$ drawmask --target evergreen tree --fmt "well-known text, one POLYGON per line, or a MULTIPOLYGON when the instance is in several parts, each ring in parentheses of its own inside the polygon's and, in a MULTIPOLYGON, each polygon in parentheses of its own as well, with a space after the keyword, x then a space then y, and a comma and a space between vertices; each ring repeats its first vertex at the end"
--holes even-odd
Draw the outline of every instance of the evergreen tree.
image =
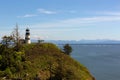
POLYGON ((69 44, 65 44, 64 49, 63 49, 65 54, 70 55, 71 51, 72 53, 72 48, 69 44))

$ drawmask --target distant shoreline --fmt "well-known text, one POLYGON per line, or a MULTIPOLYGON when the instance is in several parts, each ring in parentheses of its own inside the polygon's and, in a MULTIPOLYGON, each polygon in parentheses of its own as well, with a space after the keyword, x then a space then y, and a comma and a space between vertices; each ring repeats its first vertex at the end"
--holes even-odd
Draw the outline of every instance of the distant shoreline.
MULTIPOLYGON (((109 43, 111 44, 108 43, 104 44, 105 43, 101 44, 103 43, 80 43, 76 44, 78 43, 74 44, 68 43, 71 45, 120 45, 120 43, 118 44, 113 44, 109 43)), ((67 43, 62 43, 64 44, 56 44, 59 45, 63 45, 67 43)))

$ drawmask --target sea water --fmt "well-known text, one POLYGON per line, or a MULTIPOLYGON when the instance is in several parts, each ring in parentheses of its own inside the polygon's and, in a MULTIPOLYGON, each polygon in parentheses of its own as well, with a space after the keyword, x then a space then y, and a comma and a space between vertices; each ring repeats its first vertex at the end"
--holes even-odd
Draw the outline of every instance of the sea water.
MULTIPOLYGON (((87 45, 87 44, 85 45, 81 44, 83 45, 76 44, 78 45, 71 45, 73 49, 73 53, 72 51, 71 56, 72 57, 81 63, 88 68, 90 72, 96 79, 97 80, 120 80, 120 45, 102 45, 104 44, 100 45, 96 44, 97 45, 93 44, 95 45, 87 45)), ((60 45, 61 49, 63 45, 60 45)))

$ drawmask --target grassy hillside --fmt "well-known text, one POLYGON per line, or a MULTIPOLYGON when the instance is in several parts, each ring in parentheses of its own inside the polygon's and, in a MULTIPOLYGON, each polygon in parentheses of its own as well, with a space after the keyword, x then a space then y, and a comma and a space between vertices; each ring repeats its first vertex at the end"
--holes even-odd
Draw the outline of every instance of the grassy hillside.
POLYGON ((15 70, 12 69, 14 69, 13 65, 12 67, 10 66, 6 68, 8 69, 4 69, 0 71, 2 74, 0 76, 1 76, 1 80, 5 75, 5 77, 7 76, 7 78, 18 79, 18 78, 28 80, 33 80, 39 78, 42 80, 94 80, 94 79, 87 69, 86 67, 85 67, 81 64, 76 61, 69 56, 61 52, 61 50, 53 44, 47 43, 43 43, 41 44, 34 44, 24 45, 21 47, 19 52, 16 52, 18 58, 15 60, 16 64, 18 68, 15 67, 15 70), (8 73, 10 75, 7 75, 8 73), (18 60, 20 61, 17 61, 18 60))

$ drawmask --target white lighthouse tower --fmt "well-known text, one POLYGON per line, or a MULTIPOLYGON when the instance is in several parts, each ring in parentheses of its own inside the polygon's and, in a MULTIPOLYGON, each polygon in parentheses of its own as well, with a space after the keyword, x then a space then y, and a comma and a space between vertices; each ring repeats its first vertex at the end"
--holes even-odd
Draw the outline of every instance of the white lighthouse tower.
POLYGON ((25 37, 25 42, 26 44, 30 44, 31 43, 30 38, 30 31, 27 27, 25 37))

